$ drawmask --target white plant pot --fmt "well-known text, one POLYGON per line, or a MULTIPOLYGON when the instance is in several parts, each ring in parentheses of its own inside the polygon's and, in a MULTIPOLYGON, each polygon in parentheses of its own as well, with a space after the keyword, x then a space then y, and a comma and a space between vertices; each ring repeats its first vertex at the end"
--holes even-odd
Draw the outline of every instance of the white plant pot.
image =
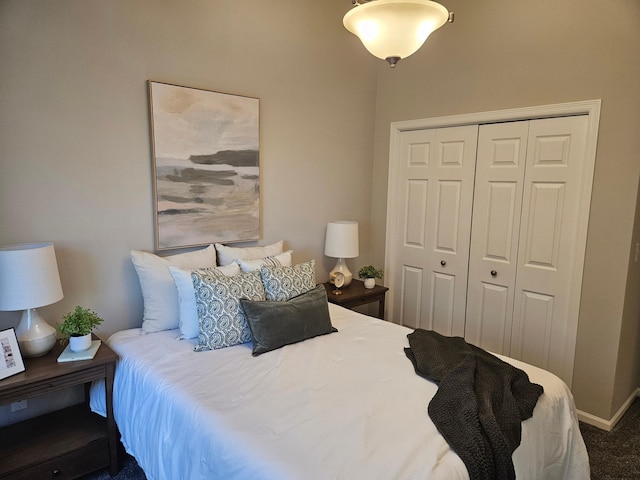
POLYGON ((91 333, 83 336, 73 336, 69 337, 69 341, 70 349, 74 352, 78 352, 86 350, 91 346, 91 333))
POLYGON ((376 278, 367 278, 364 280, 364 284, 365 288, 370 289, 374 288, 376 284, 375 279, 376 278))

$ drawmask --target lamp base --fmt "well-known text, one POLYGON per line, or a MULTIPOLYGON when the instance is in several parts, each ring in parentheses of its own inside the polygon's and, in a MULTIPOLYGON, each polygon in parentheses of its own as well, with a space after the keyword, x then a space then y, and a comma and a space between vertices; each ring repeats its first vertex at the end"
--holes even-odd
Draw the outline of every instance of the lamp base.
POLYGON ((344 275, 344 282, 343 286, 346 287, 351 283, 353 276, 351 271, 347 268, 346 262, 344 258, 339 258, 334 268, 330 271, 329 276, 330 282, 334 284, 334 278, 336 273, 339 272, 344 275))
POLYGON ((40 315, 36 309, 28 309, 23 312, 21 320, 16 329, 16 335, 22 356, 29 358, 41 356, 49 352, 55 344, 56 340, 56 330, 47 323, 40 315))

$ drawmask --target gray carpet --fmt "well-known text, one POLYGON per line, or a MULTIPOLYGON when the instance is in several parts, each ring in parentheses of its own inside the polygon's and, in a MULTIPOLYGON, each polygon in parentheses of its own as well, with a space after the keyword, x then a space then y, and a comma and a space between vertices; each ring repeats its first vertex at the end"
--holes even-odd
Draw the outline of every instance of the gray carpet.
POLYGON ((586 424, 580 423, 581 432, 586 444, 590 459, 592 480, 623 480, 640 479, 640 398, 636 398, 625 414, 611 432, 607 432, 586 424))
POLYGON ((79 480, 146 480, 146 477, 143 471, 138 465, 133 457, 125 454, 124 464, 118 475, 111 477, 107 468, 89 475, 84 476, 79 480))
MULTIPOLYGON (((586 444, 590 459, 591 471, 591 480, 625 480, 640 479, 640 398, 636 398, 632 405, 610 433, 580 422, 580 429, 586 444)), ((144 474, 133 458, 127 455, 123 468, 117 476, 109 477, 108 469, 83 477, 83 480, 147 480, 144 474)))

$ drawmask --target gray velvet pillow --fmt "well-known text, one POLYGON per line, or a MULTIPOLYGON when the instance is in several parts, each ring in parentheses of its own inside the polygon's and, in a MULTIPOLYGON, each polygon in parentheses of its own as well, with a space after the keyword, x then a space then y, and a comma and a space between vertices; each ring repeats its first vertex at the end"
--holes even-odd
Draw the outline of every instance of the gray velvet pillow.
POLYGON ((240 302, 254 341, 252 353, 254 356, 317 336, 337 332, 330 321, 326 291, 322 284, 309 291, 286 301, 252 301, 241 298, 240 302))

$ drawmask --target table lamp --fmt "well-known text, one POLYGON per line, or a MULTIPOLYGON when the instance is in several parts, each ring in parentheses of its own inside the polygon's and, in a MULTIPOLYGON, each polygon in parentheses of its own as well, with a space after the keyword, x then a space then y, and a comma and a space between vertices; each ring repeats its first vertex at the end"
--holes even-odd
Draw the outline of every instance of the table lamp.
POLYGON ((332 284, 336 272, 341 272, 344 276, 344 286, 346 287, 351 283, 353 276, 347 266, 345 259, 358 257, 359 253, 358 226, 358 221, 349 221, 341 220, 331 222, 327 225, 324 254, 329 257, 338 258, 336 265, 330 272, 329 277, 332 284))
POLYGON ((26 244, 4 246, 0 247, 0 311, 13 311, 24 310, 19 324, 16 329, 16 335, 21 352, 24 357, 35 357, 43 355, 52 349, 56 341, 56 330, 42 319, 36 308, 52 304, 62 299, 63 294, 53 244, 49 243, 32 243, 26 244))

